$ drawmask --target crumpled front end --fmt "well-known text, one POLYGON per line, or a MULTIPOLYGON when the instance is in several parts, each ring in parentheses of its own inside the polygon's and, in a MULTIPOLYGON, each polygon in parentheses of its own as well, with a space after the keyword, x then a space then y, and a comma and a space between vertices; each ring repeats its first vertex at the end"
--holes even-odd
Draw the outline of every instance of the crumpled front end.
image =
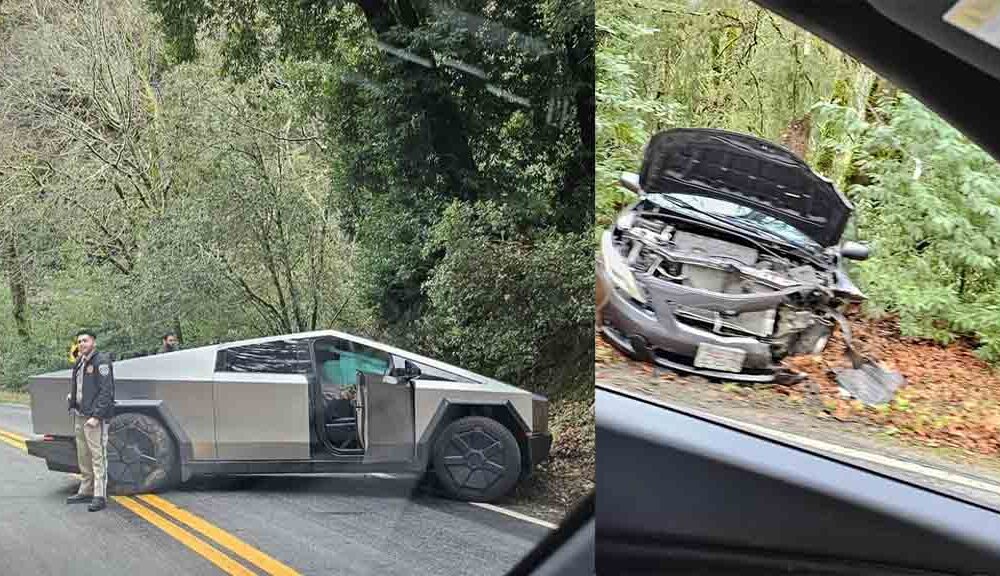
POLYGON ((834 323, 828 313, 841 305, 847 284, 834 263, 822 266, 731 234, 727 234, 641 202, 623 214, 616 225, 604 233, 598 267, 600 328, 606 337, 629 354, 671 368, 715 378, 764 382, 782 374, 779 361, 790 354, 817 353, 824 348, 834 323))

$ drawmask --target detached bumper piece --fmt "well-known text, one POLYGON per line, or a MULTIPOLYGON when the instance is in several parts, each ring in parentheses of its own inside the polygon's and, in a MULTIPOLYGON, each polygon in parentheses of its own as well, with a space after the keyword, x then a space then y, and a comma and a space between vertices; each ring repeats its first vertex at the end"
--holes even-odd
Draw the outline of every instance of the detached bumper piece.
POLYGON ((528 436, 528 441, 529 457, 532 467, 548 459, 552 442, 552 438, 551 434, 546 433, 544 434, 533 434, 528 436))
POLYGON ((906 385, 906 381, 902 374, 886 369, 873 360, 864 356, 854 347, 850 325, 844 316, 838 312, 834 312, 833 316, 839 324, 846 347, 846 353, 852 364, 852 368, 836 370, 836 380, 842 393, 859 400, 866 405, 877 405, 889 403, 894 397, 897 390, 906 385))
POLYGON ((42 438, 29 439, 25 441, 28 453, 33 456, 44 459, 49 470, 70 473, 79 473, 78 463, 75 442, 72 437, 46 436, 42 438))

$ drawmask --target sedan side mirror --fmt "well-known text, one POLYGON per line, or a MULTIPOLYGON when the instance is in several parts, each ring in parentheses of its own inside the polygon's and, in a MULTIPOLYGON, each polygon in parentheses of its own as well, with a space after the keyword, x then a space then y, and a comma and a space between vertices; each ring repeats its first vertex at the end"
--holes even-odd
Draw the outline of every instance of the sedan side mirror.
POLYGON ((868 244, 851 241, 845 241, 840 248, 840 255, 845 259, 862 261, 868 259, 870 252, 868 244))
POLYGON ((643 193, 640 184, 640 177, 638 174, 627 172, 623 172, 620 176, 619 183, 625 188, 641 196, 643 195, 643 193))

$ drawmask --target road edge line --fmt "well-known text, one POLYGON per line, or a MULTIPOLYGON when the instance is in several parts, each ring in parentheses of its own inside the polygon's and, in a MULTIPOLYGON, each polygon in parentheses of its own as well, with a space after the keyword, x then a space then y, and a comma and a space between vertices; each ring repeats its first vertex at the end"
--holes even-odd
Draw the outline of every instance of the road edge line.
POLYGON ((478 507, 498 513, 523 521, 544 527, 550 530, 558 529, 557 525, 534 517, 492 504, 480 502, 469 502, 469 504, 478 507))
POLYGON ((940 480, 957 484, 998 495, 1000 495, 1000 485, 995 484, 927 466, 853 448, 846 447, 820 440, 817 440, 722 416, 711 416, 722 423, 776 440, 783 441, 804 448, 816 450, 823 454, 852 458, 940 480))

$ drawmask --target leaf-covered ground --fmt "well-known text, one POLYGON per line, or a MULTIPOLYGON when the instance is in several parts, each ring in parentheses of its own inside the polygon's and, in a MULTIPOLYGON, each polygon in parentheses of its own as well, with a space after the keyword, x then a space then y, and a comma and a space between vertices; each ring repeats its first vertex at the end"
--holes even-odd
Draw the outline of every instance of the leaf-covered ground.
MULTIPOLYGON (((785 396, 795 405, 804 403, 808 397, 821 401, 820 410, 811 413, 820 418, 874 425, 887 434, 909 443, 930 447, 951 447, 982 455, 1000 455, 1000 375, 976 356, 971 342, 963 341, 944 346, 925 340, 905 338, 900 335, 896 321, 890 317, 874 321, 852 312, 850 319, 858 348, 888 368, 901 372, 907 378, 907 385, 899 391, 891 404, 878 407, 865 407, 858 402, 841 398, 832 370, 851 365, 844 353, 844 344, 838 331, 821 356, 806 356, 787 359, 785 364, 809 377, 795 386, 769 386, 761 388, 762 392, 785 396)), ((626 360, 605 342, 599 338, 596 345, 597 365, 609 365, 626 360)), ((659 371, 648 365, 636 365, 634 369, 649 375, 659 371)), ((722 390, 736 391, 737 387, 731 384, 720 384, 722 390)), ((668 380, 675 379, 671 372, 659 376, 668 380)))
POLYGON ((809 377, 794 386, 766 385, 746 386, 685 375, 629 360, 599 337, 596 342, 596 379, 599 384, 608 384, 719 415, 847 447, 882 454, 981 479, 1000 486, 1000 376, 974 354, 973 344, 961 341, 945 346, 928 341, 901 337, 894 318, 867 319, 854 312, 849 315, 857 345, 866 354, 907 377, 907 384, 889 405, 869 408, 840 396, 832 370, 849 365, 840 336, 836 334, 822 356, 790 359, 788 365, 809 377))
POLYGON ((561 401, 551 407, 549 427, 553 435, 553 443, 549 461, 540 465, 529 479, 519 486, 511 500, 502 504, 557 524, 578 502, 594 488, 596 459, 595 436, 595 416, 593 398, 588 401, 561 401))
POLYGON ((997 398, 994 377, 987 367, 968 355, 968 346, 941 348, 921 342, 904 341, 895 336, 892 321, 871 322, 854 319, 864 349, 872 351, 880 344, 888 354, 899 348, 898 366, 912 381, 891 409, 863 408, 841 398, 827 370, 841 363, 836 342, 824 358, 796 360, 811 373, 811 378, 795 386, 763 385, 746 386, 686 375, 627 359, 599 338, 596 344, 595 383, 638 394, 684 409, 693 410, 856 451, 889 457, 891 461, 907 463, 901 467, 860 461, 856 464, 953 496, 1000 510, 1000 459, 990 444, 996 437, 996 425, 991 423, 990 398, 997 398), (943 398, 962 397, 962 391, 950 389, 948 376, 954 374, 953 382, 968 381, 976 396, 960 409, 939 405, 943 398), (948 426, 932 427, 933 414, 949 416, 948 426), (922 473, 926 468, 944 472, 949 478, 922 473))
POLYGON ((833 368, 848 367, 843 340, 837 335, 821 356, 792 358, 786 361, 789 366, 808 375, 810 381, 785 390, 789 394, 801 394, 806 387, 817 386, 829 413, 837 419, 863 419, 884 427, 885 432, 914 443, 932 447, 948 446, 984 455, 1000 455, 1000 376, 975 355, 971 343, 962 340, 946 347, 929 341, 901 337, 896 322, 892 317, 874 321, 852 313, 851 321, 855 339, 860 349, 887 367, 898 371, 906 377, 907 384, 890 404, 882 407, 865 407, 856 402, 841 399, 832 372, 833 368))

